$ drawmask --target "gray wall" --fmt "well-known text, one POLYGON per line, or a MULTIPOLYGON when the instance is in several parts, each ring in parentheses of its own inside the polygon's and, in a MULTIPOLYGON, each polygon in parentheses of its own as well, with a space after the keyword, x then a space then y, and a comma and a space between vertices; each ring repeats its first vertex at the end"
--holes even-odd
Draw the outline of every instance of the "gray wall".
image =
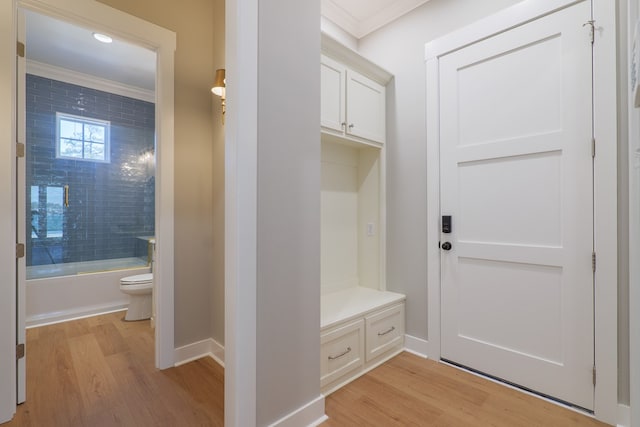
POLYGON ((179 2, 148 0, 99 0, 110 6, 176 32, 177 44, 175 59, 175 275, 175 347, 196 342, 213 336, 213 330, 217 331, 216 337, 221 338, 224 325, 215 323, 223 320, 219 314, 224 312, 224 300, 212 301, 213 297, 223 294, 220 271, 214 272, 214 266, 221 267, 221 261, 214 258, 223 256, 216 245, 222 243, 213 241, 214 229, 219 233, 223 217, 219 212, 214 215, 214 189, 220 191, 219 183, 214 184, 213 165, 221 166, 219 143, 223 125, 219 119, 218 104, 220 99, 214 100, 210 91, 216 68, 223 65, 219 57, 214 64, 214 54, 223 55, 218 39, 224 37, 224 27, 212 25, 220 20, 216 17, 220 10, 224 17, 224 0, 187 0, 179 2), (216 159, 214 163, 214 140, 218 142, 215 151, 216 159))
MULTIPOLYGON (((389 119, 387 153, 387 198, 388 202, 387 285, 389 289, 407 294, 407 334, 427 339, 426 245, 426 173, 425 169, 426 149, 425 96, 425 84, 424 47, 425 43, 514 4, 520 0, 495 0, 479 2, 472 0, 431 0, 406 16, 360 40, 358 46, 360 53, 392 72, 395 78, 388 94, 388 115, 389 119)), ((619 326, 618 331, 619 403, 629 404, 628 250, 628 202, 626 197, 619 197, 619 326)), ((625 58, 619 58, 620 132, 620 163, 626 165, 626 118, 625 103, 627 90, 626 65, 625 58)), ((625 2, 618 2, 619 12, 619 56, 626 55, 626 8, 625 2)), ((626 166, 619 173, 619 194, 626 194, 626 166)))
POLYGON ((320 279, 320 178, 319 89, 320 85, 319 62, 319 2, 307 2, 296 0, 261 0, 259 4, 258 29, 258 204, 257 235, 257 426, 270 424, 318 397, 320 389, 320 279))
POLYGON ((407 294, 406 317, 407 334, 427 340, 426 208, 426 113, 424 47, 425 43, 516 3, 518 0, 493 0, 489 1, 465 0, 431 0, 407 15, 360 40, 359 52, 395 75, 388 89, 387 98, 387 289, 407 294))

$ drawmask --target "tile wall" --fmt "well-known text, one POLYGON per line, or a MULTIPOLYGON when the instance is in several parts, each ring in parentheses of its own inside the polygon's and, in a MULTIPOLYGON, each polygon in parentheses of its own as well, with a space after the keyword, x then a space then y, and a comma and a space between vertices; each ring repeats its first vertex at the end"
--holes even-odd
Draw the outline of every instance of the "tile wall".
POLYGON ((155 166, 154 154, 155 106, 151 103, 28 74, 26 81, 26 128, 27 132, 26 157, 27 266, 140 256, 136 252, 136 236, 149 236, 154 234, 154 216, 155 166), (56 128, 56 112, 111 121, 110 163, 56 158, 55 142, 56 128), (64 207, 61 195, 65 185, 69 185, 69 207, 64 207))

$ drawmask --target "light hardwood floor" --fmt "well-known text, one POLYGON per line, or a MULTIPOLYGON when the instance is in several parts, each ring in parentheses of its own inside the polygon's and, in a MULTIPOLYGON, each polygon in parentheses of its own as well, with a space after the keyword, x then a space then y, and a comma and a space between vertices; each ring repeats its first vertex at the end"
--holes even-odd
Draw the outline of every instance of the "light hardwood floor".
POLYGON ((224 370, 209 357, 177 367, 161 371, 154 368, 153 332, 148 321, 126 322, 122 320, 124 312, 109 314, 27 330, 27 402, 19 406, 15 418, 5 426, 37 427, 106 426, 223 426, 224 400, 224 370))
POLYGON ((330 395, 326 400, 326 413, 331 419, 321 425, 325 427, 344 426, 433 426, 472 427, 484 426, 525 427, 605 426, 606 425, 586 416, 449 366, 421 358, 405 352, 353 382, 330 395))
MULTIPOLYGON (((155 370, 153 363, 153 333, 148 321, 124 322, 122 312, 109 314, 27 330, 27 403, 20 405, 13 421, 2 426, 38 427, 109 426, 223 426, 224 398, 224 370, 211 359, 206 358, 164 371, 155 370)), ((448 366, 423 359, 408 353, 402 354, 327 397, 326 413, 330 418, 322 427, 348 426, 450 426, 454 427, 481 426, 530 427, 605 426, 590 418, 448 366)))

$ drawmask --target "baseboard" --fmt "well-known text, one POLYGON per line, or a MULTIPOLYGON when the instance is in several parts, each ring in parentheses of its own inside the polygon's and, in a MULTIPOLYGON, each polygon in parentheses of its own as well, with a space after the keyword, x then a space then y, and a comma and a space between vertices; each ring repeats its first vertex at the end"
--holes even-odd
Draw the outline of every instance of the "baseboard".
POLYGON ((174 366, 179 366, 204 357, 211 357, 224 368, 224 347, 212 338, 208 338, 197 342, 180 347, 175 349, 174 358, 175 362, 174 366))
POLYGON ((126 310, 129 304, 116 304, 114 305, 109 305, 91 306, 74 309, 55 312, 31 316, 25 320, 26 329, 43 326, 90 317, 120 311, 126 310))
POLYGON ((618 413, 617 420, 618 418, 617 427, 631 427, 631 410, 630 406, 622 404, 618 404, 618 413))
POLYGON ((426 340, 408 335, 405 334, 405 351, 421 357, 428 358, 427 353, 428 355, 428 341, 426 340))
POLYGON ((317 398, 277 421, 268 427, 298 427, 302 426, 313 427, 317 426, 328 419, 324 412, 325 406, 325 399, 323 395, 317 396, 317 398))

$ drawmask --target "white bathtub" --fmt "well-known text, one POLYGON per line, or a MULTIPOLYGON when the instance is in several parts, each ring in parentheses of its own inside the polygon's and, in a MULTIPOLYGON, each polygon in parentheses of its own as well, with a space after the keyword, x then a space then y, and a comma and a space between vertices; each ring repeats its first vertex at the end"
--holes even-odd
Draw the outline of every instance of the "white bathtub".
POLYGON ((26 326, 30 327, 124 309, 128 306, 128 296, 119 291, 119 280, 124 277, 149 272, 150 268, 146 266, 140 266, 140 258, 132 258, 128 260, 113 260, 72 263, 49 266, 28 267, 30 271, 27 277, 40 277, 26 280, 26 326), (42 277, 42 275, 60 274, 55 277, 42 277), (93 270, 106 270, 93 273, 84 273, 93 270), (122 268, 126 265, 134 266, 137 262, 137 267, 122 268), (121 268, 116 270, 112 268, 121 268))

